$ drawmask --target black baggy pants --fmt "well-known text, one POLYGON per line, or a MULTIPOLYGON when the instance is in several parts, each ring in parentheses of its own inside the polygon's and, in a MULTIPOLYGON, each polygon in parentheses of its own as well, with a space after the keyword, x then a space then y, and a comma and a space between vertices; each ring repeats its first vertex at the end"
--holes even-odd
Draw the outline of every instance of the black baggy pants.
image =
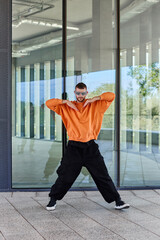
POLYGON ((106 202, 110 203, 120 198, 120 196, 116 189, 114 184, 110 176, 109 176, 107 168, 104 162, 104 159, 99 150, 99 146, 93 139, 87 142, 81 142, 69 140, 65 151, 64 158, 63 156, 57 171, 58 177, 55 183, 51 188, 49 195, 49 197, 53 197, 56 200, 61 200, 70 188, 80 173, 83 166, 87 168, 93 179, 98 189, 102 195, 106 202))

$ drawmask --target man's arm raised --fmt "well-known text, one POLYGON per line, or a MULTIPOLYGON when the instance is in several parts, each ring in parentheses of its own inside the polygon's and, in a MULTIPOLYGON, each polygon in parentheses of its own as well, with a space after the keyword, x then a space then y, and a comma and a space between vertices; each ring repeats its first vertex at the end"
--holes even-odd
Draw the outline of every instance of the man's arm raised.
POLYGON ((87 104, 97 101, 100 103, 98 103, 99 109, 100 111, 105 112, 115 98, 115 94, 112 92, 105 92, 101 94, 101 95, 93 97, 94 98, 88 99, 87 100, 83 106, 84 108, 87 104))
POLYGON ((100 95, 100 100, 104 100, 110 102, 112 102, 115 98, 115 93, 111 92, 105 92, 100 95))
POLYGON ((68 100, 65 100, 56 98, 52 98, 52 99, 47 100, 45 103, 48 108, 60 115, 61 115, 61 108, 63 104, 66 104, 72 108, 76 110, 78 110, 74 104, 68 100))
POLYGON ((48 108, 60 115, 61 115, 61 105, 63 104, 63 100, 61 99, 56 98, 52 98, 52 99, 47 100, 45 103, 48 108))

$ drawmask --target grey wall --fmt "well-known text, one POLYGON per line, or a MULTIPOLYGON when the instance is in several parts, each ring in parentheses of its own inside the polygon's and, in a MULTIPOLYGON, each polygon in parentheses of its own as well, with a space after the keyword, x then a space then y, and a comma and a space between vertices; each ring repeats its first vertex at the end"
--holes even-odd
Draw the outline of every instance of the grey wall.
POLYGON ((0 191, 10 189, 11 185, 11 105, 11 50, 11 0, 1 0, 0 3, 0 191))

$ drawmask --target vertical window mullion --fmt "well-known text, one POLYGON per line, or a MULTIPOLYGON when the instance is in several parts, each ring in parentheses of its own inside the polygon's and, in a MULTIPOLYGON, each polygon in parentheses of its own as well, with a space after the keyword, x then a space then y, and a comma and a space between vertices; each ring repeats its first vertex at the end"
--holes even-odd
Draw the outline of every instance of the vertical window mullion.
MULTIPOLYGON (((67 98, 66 93, 66 70, 67 52, 67 25, 66 27, 67 21, 67 0, 61 0, 63 1, 62 6, 62 18, 63 23, 62 38, 62 77, 63 81, 62 85, 63 85, 62 95, 62 99, 66 99, 67 98)), ((62 156, 64 156, 64 154, 67 142, 67 135, 65 127, 62 121, 62 156)))

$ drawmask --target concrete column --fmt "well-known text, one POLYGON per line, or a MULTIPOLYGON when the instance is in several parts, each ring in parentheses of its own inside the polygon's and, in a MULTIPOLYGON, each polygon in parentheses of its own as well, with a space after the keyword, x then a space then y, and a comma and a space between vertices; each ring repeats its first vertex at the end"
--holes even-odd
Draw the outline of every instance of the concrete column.
POLYGON ((92 34, 93 38, 92 43, 92 71, 99 71, 101 70, 112 69, 112 61, 113 41, 112 20, 112 1, 100 0, 93 0, 92 3, 92 7, 93 7, 92 11, 93 15, 92 24, 92 34))
POLYGON ((26 138, 30 138, 30 65, 26 65, 28 66, 25 66, 25 117, 24 115, 25 119, 25 136, 26 138))
MULTIPOLYGON (((122 91, 121 97, 121 101, 124 103, 121 105, 120 112, 121 110, 120 116, 121 114, 121 131, 120 138, 121 146, 121 150, 126 149, 127 147, 127 130, 126 132, 127 126, 127 114, 126 116, 127 110, 127 101, 126 92, 123 87, 123 81, 121 81, 121 93, 122 91)), ((127 51, 125 50, 123 51, 121 51, 120 63, 121 69, 121 79, 123 79, 123 74, 125 74, 126 68, 125 69, 127 62, 127 51)))
POLYGON ((89 69, 88 68, 89 50, 89 45, 90 39, 86 38, 82 39, 81 38, 77 38, 75 41, 75 66, 74 66, 76 74, 78 72, 84 73, 88 73, 89 69))
MULTIPOLYGON (((148 152, 152 152, 152 101, 148 95, 146 98, 146 111, 147 109, 146 114, 146 149, 148 152)), ((148 70, 149 71, 152 61, 152 44, 150 43, 146 45, 146 67, 148 70)), ((150 84, 149 80, 150 82, 149 76, 147 76, 147 88, 150 88, 150 84)))
POLYGON ((126 55, 127 59, 126 66, 132 66, 133 62, 132 64, 132 48, 128 48, 127 51, 127 57, 126 55))
POLYGON ((74 93, 75 83, 74 68, 74 57, 70 57, 68 58, 67 59, 67 78, 66 85, 67 99, 72 100, 74 100, 74 95, 75 97, 74 93))
MULTIPOLYGON (((55 98, 63 99, 62 98, 62 60, 60 59, 61 60, 56 60, 55 63, 55 98)), ((57 114, 55 114, 55 140, 58 141, 62 141, 62 123, 61 116, 57 114)))
POLYGON ((145 65, 146 63, 146 44, 144 43, 140 43, 140 65, 145 65))
POLYGON ((16 81, 17 89, 16 104, 16 135, 17 137, 21 137, 21 67, 16 67, 16 81))
MULTIPOLYGON (((52 97, 50 95, 51 93, 51 88, 50 67, 50 61, 44 63, 44 90, 45 100, 44 102, 52 97)), ((48 140, 52 139, 51 138, 51 131, 50 124, 51 126, 50 110, 45 104, 44 106, 44 138, 48 140)))
POLYGON ((34 94, 34 107, 35 111, 34 120, 34 133, 35 131, 34 138, 36 139, 40 139, 40 64, 38 63, 34 65, 34 94))
POLYGON ((159 61, 159 50, 158 52, 159 48, 159 42, 158 38, 154 38, 153 40, 152 38, 152 63, 156 63, 154 62, 158 63, 159 61))
MULTIPOLYGON (((132 85, 134 89, 134 91, 137 90, 135 94, 133 94, 133 123, 132 127, 133 131, 133 144, 132 146, 135 151, 139 152, 140 150, 140 133, 139 131, 140 127, 140 123, 139 119, 140 111, 139 107, 140 103, 139 96, 139 88, 135 83, 134 85, 134 80, 136 84, 136 82, 133 78, 132 81, 132 85)), ((137 47, 133 49, 132 54, 133 54, 132 58, 133 68, 137 66, 139 66, 139 47, 137 47)))

